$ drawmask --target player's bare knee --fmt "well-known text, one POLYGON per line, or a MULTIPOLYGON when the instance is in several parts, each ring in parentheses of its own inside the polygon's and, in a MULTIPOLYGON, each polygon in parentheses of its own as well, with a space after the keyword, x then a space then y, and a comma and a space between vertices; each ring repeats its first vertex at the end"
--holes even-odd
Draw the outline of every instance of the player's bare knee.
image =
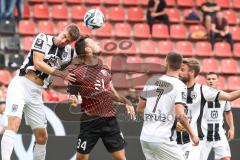
POLYGON ((77 153, 77 155, 76 160, 88 160, 88 157, 90 156, 83 154, 81 154, 77 153))
POLYGON ((36 143, 38 144, 42 144, 42 145, 47 143, 48 137, 48 135, 45 129, 36 129, 38 130, 34 130, 35 138, 36 143))
POLYGON ((230 160, 230 157, 224 157, 222 158, 220 159, 222 160, 230 160))
POLYGON ((11 130, 17 133, 20 126, 21 120, 19 117, 8 117, 8 127, 7 125, 6 130, 11 130))

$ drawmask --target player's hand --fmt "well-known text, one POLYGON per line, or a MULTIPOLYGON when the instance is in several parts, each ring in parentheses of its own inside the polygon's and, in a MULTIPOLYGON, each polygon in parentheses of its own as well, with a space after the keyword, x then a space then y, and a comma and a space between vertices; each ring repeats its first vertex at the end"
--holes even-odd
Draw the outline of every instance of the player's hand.
POLYGON ((69 82, 72 83, 70 82, 75 82, 76 81, 75 74, 67 72, 65 78, 64 76, 64 80, 69 82))
POLYGON ((142 116, 140 117, 144 118, 144 110, 139 108, 138 106, 136 109, 136 113, 137 112, 142 116))
POLYGON ((182 126, 180 122, 177 122, 176 127, 176 131, 181 132, 183 132, 187 130, 182 126))
POLYGON ((74 95, 70 95, 69 98, 69 105, 72 107, 77 107, 78 101, 77 97, 74 95))
POLYGON ((130 116, 131 120, 135 120, 136 118, 134 107, 130 105, 126 104, 126 108, 127 112, 130 116))
POLYGON ((230 128, 227 133, 228 142, 229 141, 230 141, 234 139, 234 133, 235 135, 234 129, 232 129, 230 128))
POLYGON ((199 141, 200 141, 198 137, 195 135, 190 137, 192 138, 191 139, 193 143, 193 146, 195 146, 199 145, 199 141))

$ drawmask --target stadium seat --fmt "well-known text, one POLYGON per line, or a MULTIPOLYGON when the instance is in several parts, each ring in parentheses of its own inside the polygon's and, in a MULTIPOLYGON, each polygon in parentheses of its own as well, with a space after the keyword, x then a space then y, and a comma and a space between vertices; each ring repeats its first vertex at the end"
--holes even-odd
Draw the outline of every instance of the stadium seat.
POLYGON ((222 59, 221 62, 221 67, 222 73, 227 74, 234 74, 238 73, 238 66, 237 61, 236 61, 233 59, 222 59))
POLYGON ((167 0, 166 2, 167 6, 172 7, 176 6, 176 4, 175 0, 167 0))
POLYGON ((98 6, 93 6, 90 8, 98 9, 103 13, 106 18, 107 13, 107 9, 103 6, 97 5, 98 6))
POLYGON ((0 72, 1 82, 7 85, 10 83, 12 77, 11 76, 10 72, 7 70, 0 70, 0 72))
POLYGON ((228 89, 231 90, 240 90, 240 82, 239 84, 240 80, 240 77, 238 76, 229 76, 228 79, 228 83, 227 81, 228 87, 228 89))
POLYGON ((197 36, 196 34, 201 32, 202 33, 208 34, 207 33, 207 32, 204 26, 202 25, 191 25, 189 28, 190 38, 196 40, 205 39, 203 40, 207 39, 207 36, 201 37, 202 36, 197 36))
POLYGON ((74 4, 79 4, 83 3, 83 0, 64 0, 67 2, 65 3, 74 4))
POLYGON ((42 3, 46 2, 46 0, 29 0, 30 3, 42 3))
POLYGON ((108 39, 106 40, 102 40, 100 44, 102 51, 103 54, 114 54, 119 53, 118 50, 118 45, 116 41, 112 39, 108 39))
POLYGON ((134 37, 137 38, 149 38, 151 37, 149 25, 147 24, 136 23, 135 25, 134 23, 134 37))
POLYGON ((226 82, 224 76, 219 76, 218 79, 218 89, 222 90, 226 90, 227 88, 226 82))
POLYGON ((154 72, 163 73, 161 72, 165 71, 165 66, 163 64, 162 60, 160 58, 154 57, 148 57, 146 58, 145 58, 144 62, 143 67, 142 69, 146 72, 154 72))
POLYGON ((57 24, 57 33, 58 33, 63 30, 63 28, 70 24, 71 24, 71 22, 65 21, 59 21, 57 24))
POLYGON ((48 3, 64 3, 65 0, 47 0, 48 3))
POLYGON ((197 7, 200 7, 202 4, 206 2, 206 0, 196 0, 196 2, 195 2, 197 7))
POLYGON ((49 6, 45 4, 36 4, 35 6, 34 4, 33 11, 33 18, 42 19, 48 19, 49 17, 49 6))
POLYGON ((206 83, 206 80, 204 76, 200 75, 197 76, 195 81, 197 82, 195 83, 204 84, 206 83))
POLYGON ((214 55, 216 56, 227 57, 231 57, 232 55, 231 51, 231 47, 230 47, 229 43, 223 42, 216 42, 214 48, 214 55))
POLYGON ((112 21, 124 21, 125 19, 125 13, 123 7, 119 6, 115 6, 117 7, 110 7, 109 10, 109 15, 108 13, 109 17, 109 20, 112 21))
POLYGON ((130 80, 127 79, 127 74, 123 73, 113 73, 112 76, 112 80, 113 84, 116 89, 129 89, 132 85, 131 86, 130 80))
POLYGON ((177 5, 180 7, 194 7, 194 1, 192 0, 177 0, 177 5))
POLYGON ((112 71, 125 72, 127 71, 126 66, 127 56, 125 55, 120 54, 116 54, 111 57, 107 57, 107 61, 111 61, 109 62, 107 63, 112 65, 110 65, 112 71))
POLYGON ((201 67, 202 65, 202 72, 206 73, 213 72, 219 73, 219 67, 218 60, 216 59, 210 58, 212 59, 208 58, 205 58, 207 59, 203 59, 202 63, 201 67))
POLYGON ((38 24, 38 32, 45 33, 45 34, 54 35, 55 31, 54 33, 54 25, 53 21, 39 21, 38 24))
POLYGON ((233 8, 238 9, 240 9, 240 1, 238 0, 234 0, 232 1, 233 5, 232 4, 233 8))
POLYGON ((111 0, 103 0, 103 3, 107 5, 119 5, 120 3, 120 1, 118 0, 113 0, 115 1, 111 0))
POLYGON ((229 27, 229 31, 231 32, 233 39, 233 40, 238 41, 240 41, 240 33, 239 35, 240 31, 240 27, 236 26, 232 26, 234 27, 229 27))
POLYGON ((132 82, 133 86, 134 89, 138 89, 142 90, 144 86, 148 80, 149 78, 147 74, 137 73, 133 73, 135 74, 132 74, 128 77, 130 77, 130 81, 132 82))
POLYGON ((170 26, 172 27, 170 28, 171 32, 170 33, 170 37, 176 39, 186 39, 187 31, 186 26, 181 24, 175 24, 170 26))
POLYGON ((229 9, 230 7, 230 2, 231 4, 230 0, 216 0, 215 2, 222 8, 224 8, 229 9))
POLYGON ((181 17, 180 10, 176 8, 170 8, 166 10, 169 18, 170 22, 177 23, 181 22, 181 17))
POLYGON ((115 36, 117 37, 126 38, 130 38, 131 36, 131 28, 130 24, 126 23, 116 23, 114 29, 115 27, 115 36))
POLYGON ((122 0, 122 4, 124 5, 128 5, 137 6, 139 4, 138 0, 122 0))
POLYGON ((132 22, 136 22, 143 21, 144 19, 144 12, 142 8, 136 7, 130 7, 128 10, 128 21, 132 22))
POLYGON ((192 44, 192 42, 188 41, 178 41, 176 44, 176 48, 177 52, 183 55, 184 56, 193 56, 194 54, 192 44))
POLYGON ((88 4, 100 5, 101 4, 101 0, 85 0, 85 3, 88 4))
POLYGON ((24 56, 20 54, 12 54, 9 56, 8 67, 10 70, 16 70, 20 68, 23 63, 24 60, 24 56))
POLYGON ((212 56, 212 48, 210 43, 208 42, 196 42, 195 47, 195 54, 198 56, 212 56))
MULTIPOLYGON (((31 17, 29 5, 26 3, 25 2, 23 8, 24 6, 23 10, 23 18, 26 19, 30 18, 31 17)), ((14 9, 14 16, 17 17, 18 16, 18 12, 16 6, 14 9)))
POLYGON ((193 12, 200 16, 202 14, 198 14, 200 13, 198 12, 194 9, 185 9, 183 12, 184 23, 195 24, 201 23, 201 20, 187 20, 186 17, 187 17, 193 12))
POLYGON ((18 29, 18 33, 21 35, 34 35, 36 33, 35 30, 35 23, 31 20, 22 20, 19 22, 18 29))
POLYGON ((136 56, 128 56, 127 59, 127 63, 126 67, 127 71, 132 72, 142 72, 142 67, 143 61, 140 57, 136 56))
POLYGON ((16 33, 16 22, 13 20, 3 20, 1 21, 0 22, 0 34, 5 35, 6 33, 6 35, 10 34, 12 35, 16 33))
POLYGON ((34 37, 24 37, 22 41, 22 50, 26 52, 28 52, 31 48, 32 44, 34 40, 34 37))
POLYGON ((150 0, 140 0, 140 4, 144 6, 147 6, 149 1, 150 0))
POLYGON ((135 55, 137 54, 136 43, 135 41, 131 40, 123 40, 119 42, 119 49, 121 54, 135 55), (120 48, 120 44, 122 45, 120 48))
POLYGON ((46 89, 45 91, 44 89, 43 96, 43 100, 46 102, 58 102, 59 100, 59 98, 57 92, 53 91, 55 90, 50 89, 46 89))
POLYGON ((223 10, 224 17, 227 19, 228 23, 228 24, 232 25, 236 25, 238 22, 236 14, 233 10, 225 10, 224 12, 223 10))
POLYGON ((79 28, 82 35, 91 35, 92 34, 92 30, 86 26, 84 22, 78 22, 77 24, 79 28))
POLYGON ((141 40, 139 44, 139 53, 142 54, 148 54, 146 55, 153 54, 157 54, 156 52, 156 48, 155 44, 156 45, 154 41, 150 40, 141 40))
POLYGON ((60 20, 64 20, 68 19, 68 9, 66 5, 58 4, 60 5, 56 4, 58 5, 53 5, 52 16, 53 19, 60 20))
POLYGON ((20 48, 20 39, 18 35, 13 36, 4 38, 4 51, 17 52, 19 52, 20 48))
POLYGON ((106 22, 103 27, 99 28, 101 29, 96 30, 95 35, 98 37, 111 37, 113 33, 112 32, 112 25, 110 23, 106 22))
POLYGON ((169 33, 168 26, 164 24, 154 24, 152 30, 152 37, 155 38, 169 38, 169 33))
POLYGON ((5 62, 5 57, 3 53, 0 53, 0 69, 4 69, 6 67, 5 62))
POLYGON ((234 57, 240 57, 240 43, 235 43, 234 45, 234 49, 233 53, 234 57))
POLYGON ((174 50, 174 43, 171 41, 159 41, 157 45, 158 50, 157 53, 162 55, 166 55, 170 52, 174 50))
POLYGON ((87 11, 87 7, 82 5, 73 5, 72 8, 72 19, 75 20, 83 20, 84 18, 84 16, 87 11))

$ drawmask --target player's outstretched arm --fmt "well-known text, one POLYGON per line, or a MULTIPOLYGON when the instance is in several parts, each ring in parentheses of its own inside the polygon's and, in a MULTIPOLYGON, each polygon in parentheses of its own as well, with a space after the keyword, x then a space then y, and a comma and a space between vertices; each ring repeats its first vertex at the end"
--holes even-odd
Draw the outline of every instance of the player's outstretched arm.
POLYGON ((40 52, 34 51, 33 54, 33 59, 34 67, 38 70, 45 73, 50 74, 54 76, 60 77, 65 80, 74 82, 76 80, 74 74, 70 73, 66 71, 62 71, 55 69, 54 68, 49 66, 48 64, 44 62, 44 54, 43 54, 40 52))
POLYGON ((222 91, 220 91, 218 98, 218 100, 231 101, 235 100, 239 98, 240 98, 240 90, 236 91, 230 92, 229 93, 222 91))
POLYGON ((136 118, 135 112, 134 108, 132 104, 128 99, 124 97, 119 95, 118 92, 117 92, 111 82, 111 92, 112 100, 116 102, 119 102, 125 104, 125 105, 127 112, 130 116, 132 120, 135 120, 136 118))
POLYGON ((232 111, 231 110, 229 111, 225 111, 225 113, 224 113, 226 121, 229 127, 229 129, 227 133, 227 137, 229 141, 233 140, 234 138, 235 133, 235 129, 234 124, 232 111))
POLYGON ((185 107, 181 104, 176 104, 175 107, 176 107, 175 110, 177 119, 178 119, 181 124, 186 130, 189 134, 192 141, 193 141, 194 145, 198 145, 199 143, 199 139, 194 132, 191 127, 189 123, 187 118, 184 113, 184 109, 185 107))

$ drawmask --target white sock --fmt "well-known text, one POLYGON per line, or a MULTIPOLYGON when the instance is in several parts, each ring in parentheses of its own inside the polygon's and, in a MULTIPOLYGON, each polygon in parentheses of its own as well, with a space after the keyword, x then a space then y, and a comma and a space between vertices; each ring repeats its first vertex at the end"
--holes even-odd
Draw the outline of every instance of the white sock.
POLYGON ((2 160, 10 160, 11 155, 13 150, 15 138, 16 137, 16 133, 14 131, 10 130, 5 130, 5 131, 2 137, 1 144, 1 152, 2 160))
POLYGON ((46 152, 46 144, 42 145, 36 143, 33 150, 33 160, 45 160, 46 152))

